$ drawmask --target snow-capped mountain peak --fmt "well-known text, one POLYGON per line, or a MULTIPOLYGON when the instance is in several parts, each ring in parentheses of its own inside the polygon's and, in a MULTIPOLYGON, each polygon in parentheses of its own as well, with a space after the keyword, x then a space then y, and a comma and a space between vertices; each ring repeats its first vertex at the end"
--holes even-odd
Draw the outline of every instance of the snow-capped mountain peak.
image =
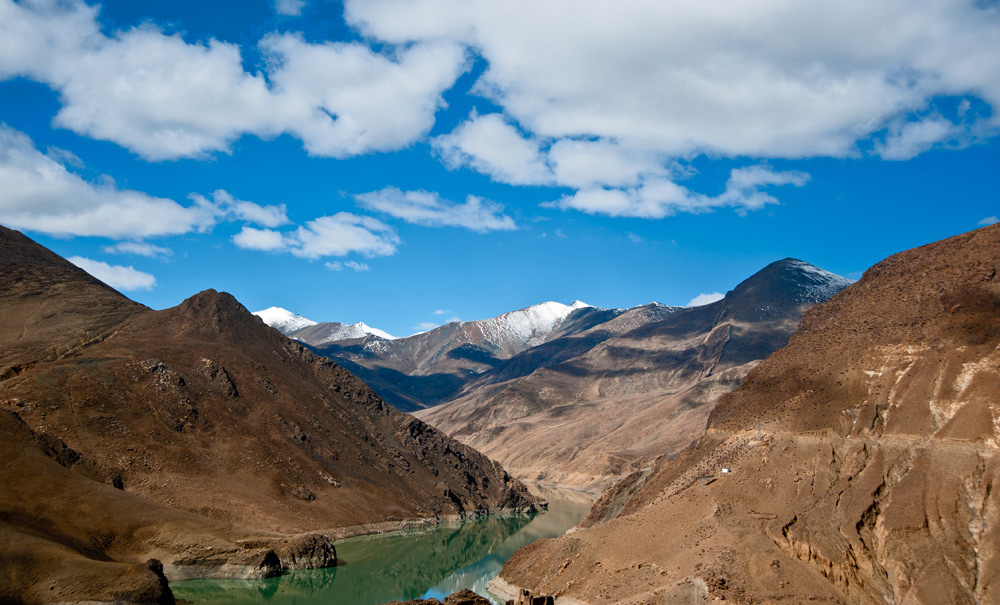
POLYGON ((318 324, 318 323, 280 307, 271 307, 254 313, 253 314, 259 317, 269 326, 273 327, 286 334, 318 324))
POLYGON ((514 342, 534 346, 541 343, 574 311, 591 306, 580 301, 574 301, 570 306, 552 301, 542 303, 487 319, 479 322, 485 340, 499 346, 514 342))

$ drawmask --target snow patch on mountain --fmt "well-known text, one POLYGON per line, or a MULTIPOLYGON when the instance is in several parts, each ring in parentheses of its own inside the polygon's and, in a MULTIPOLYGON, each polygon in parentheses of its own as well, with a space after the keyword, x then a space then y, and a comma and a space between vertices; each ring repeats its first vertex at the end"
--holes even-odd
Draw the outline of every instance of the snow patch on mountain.
POLYGON ((332 342, 355 339, 364 338, 370 335, 378 337, 387 340, 395 340, 395 337, 385 331, 369 326, 363 322, 359 322, 352 324, 345 324, 337 322, 331 322, 328 324, 322 324, 328 329, 320 336, 314 335, 312 341, 316 346, 332 342))
POLYGON ((510 344, 522 344, 530 347, 542 344, 546 339, 570 314, 579 309, 588 308, 592 306, 580 301, 575 301, 569 305, 548 301, 536 305, 477 322, 483 334, 485 343, 501 348, 510 344))
POLYGON ((786 259, 786 263, 789 268, 793 269, 799 274, 798 279, 802 290, 800 297, 801 302, 819 303, 827 300, 845 288, 853 284, 854 280, 843 277, 797 259, 786 259))
POLYGON ((277 329, 284 334, 288 334, 307 327, 317 325, 317 322, 311 320, 280 307, 272 307, 252 313, 259 317, 268 325, 277 329))

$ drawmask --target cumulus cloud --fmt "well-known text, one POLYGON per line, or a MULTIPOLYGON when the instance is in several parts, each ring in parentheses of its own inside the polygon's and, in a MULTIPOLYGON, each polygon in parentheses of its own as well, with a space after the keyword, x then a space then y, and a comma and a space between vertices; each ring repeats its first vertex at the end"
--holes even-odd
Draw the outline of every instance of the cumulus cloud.
MULTIPOLYGON (((346 212, 342 212, 329 216, 321 216, 291 230, 282 231, 245 226, 233 238, 234 245, 246 249, 275 252, 288 252, 297 256, 312 259, 358 253, 369 257, 393 255, 400 240, 391 227, 371 217, 361 216, 346 212)), ((342 264, 338 262, 327 263, 327 267, 333 270, 339 270, 346 266, 358 271, 367 270, 367 266, 353 261, 342 264)))
POLYGON ((354 196, 360 206, 398 218, 410 223, 433 227, 446 226, 462 227, 481 233, 498 230, 512 230, 518 228, 512 218, 502 213, 505 207, 501 204, 470 195, 463 204, 444 200, 437 192, 417 191, 403 191, 393 186, 381 190, 354 196))
POLYGON ((309 221, 289 235, 289 249, 293 254, 307 258, 317 258, 329 256, 344 256, 351 253, 360 253, 368 257, 393 255, 400 241, 394 230, 389 226, 371 217, 361 216, 346 212, 340 212, 331 216, 325 216, 309 221))
POLYGON ((693 307, 706 305, 715 302, 724 298, 724 294, 717 292, 711 293, 701 293, 689 301, 685 306, 688 307, 693 307))
POLYGON ((450 134, 437 137, 433 142, 434 147, 447 166, 453 169, 466 166, 488 175, 497 181, 517 185, 531 185, 546 184, 551 181, 551 176, 538 143, 523 137, 514 126, 506 122, 500 114, 473 115, 450 134))
POLYGON ((604 185, 612 187, 622 187, 636 184, 643 178, 666 175, 664 160, 656 154, 627 149, 614 142, 603 140, 588 141, 563 139, 553 144, 547 154, 552 167, 554 181, 559 185, 580 188, 596 185, 604 185))
POLYGON ((110 254, 128 254, 142 256, 151 258, 172 256, 172 251, 168 248, 145 242, 127 241, 111 245, 102 247, 103 252, 110 254))
POLYGON ((452 312, 453 311, 449 310, 438 309, 433 312, 434 315, 442 315, 451 314, 452 312))
MULTIPOLYGON (((901 117, 926 110, 940 97, 976 97, 996 108, 1000 103, 1000 16, 989 3, 943 0, 923 2, 918 12, 905 0, 803 3, 792 0, 755 0, 734 5, 715 2, 682 3, 647 0, 619 3, 591 0, 347 0, 345 15, 362 33, 392 43, 448 40, 467 44, 488 64, 474 89, 504 109, 505 118, 542 140, 593 138, 618 142, 624 149, 687 157, 703 153, 732 157, 773 157, 848 156, 858 153, 858 144, 901 117)), ((921 133, 922 145, 949 132, 928 129, 921 133)))
POLYGON ((243 226, 240 232, 235 235, 232 239, 233 243, 238 247, 251 250, 268 251, 282 250, 288 248, 288 243, 282 233, 278 231, 270 229, 259 229, 248 226, 243 226))
POLYGON ((265 74, 244 71, 240 46, 212 39, 205 43, 187 43, 181 35, 167 35, 150 23, 106 36, 96 21, 97 7, 89 7, 81 0, 16 2, 0 0, 0 79, 21 76, 44 83, 59 91, 61 106, 54 123, 93 138, 115 142, 150 160, 192 157, 228 150, 231 142, 246 133, 268 138, 287 132, 301 139, 310 154, 337 157, 402 148, 427 132, 433 124, 435 111, 442 105, 441 95, 467 66, 462 47, 448 41, 411 45, 397 52, 376 53, 363 43, 311 44, 292 34, 270 34, 259 42, 267 64, 265 74))
POLYGON ((202 200, 186 207, 170 199, 156 197, 137 191, 118 188, 109 177, 97 183, 85 180, 51 157, 42 154, 25 134, 0 124, 0 222, 10 227, 55 235, 103 236, 117 239, 154 237, 206 231, 216 223, 217 208, 202 200))
POLYGON ((762 189, 771 186, 791 185, 801 187, 809 180, 809 175, 796 171, 777 172, 765 166, 753 166, 732 170, 724 191, 715 197, 693 192, 667 179, 651 179, 637 187, 626 189, 593 188, 581 190, 556 201, 542 204, 547 207, 578 210, 586 213, 622 217, 661 218, 683 212, 695 213, 706 212, 718 207, 731 207, 741 213, 762 208, 767 204, 777 203, 777 199, 762 189))
MULTIPOLYGON (((66 160, 66 154, 42 154, 27 135, 0 124, 0 221, 11 227, 62 236, 96 236, 132 240, 208 231, 220 221, 243 221, 267 227, 278 227, 289 222, 284 205, 263 205, 236 199, 222 188, 213 192, 210 198, 197 194, 190 194, 191 204, 185 206, 172 200, 118 187, 110 177, 104 176, 96 182, 87 181, 58 160, 66 160)), ((105 248, 106 252, 153 256, 169 254, 170 250, 146 243, 128 241, 105 248)), ((253 235, 243 235, 243 241, 249 242, 253 235)))
POLYGON ((421 322, 415 325, 412 329, 420 333, 428 331, 440 326, 438 324, 433 322, 425 321, 426 322, 421 322))
POLYGON ((978 222, 978 225, 987 226, 995 224, 1000 221, 997 216, 990 216, 982 219, 978 222))
POLYGON ((542 185, 581 188, 596 185, 622 187, 636 184, 645 177, 666 175, 665 158, 659 154, 628 149, 611 140, 589 140, 561 139, 553 142, 525 135, 498 113, 481 115, 474 113, 450 134, 439 136, 433 140, 434 149, 449 168, 467 167, 487 175, 498 182, 516 185, 542 185))
POLYGON ((141 290, 150 290, 157 284, 154 275, 137 270, 131 266, 111 265, 107 263, 79 256, 74 256, 66 259, 85 271, 113 288, 130 291, 141 290))

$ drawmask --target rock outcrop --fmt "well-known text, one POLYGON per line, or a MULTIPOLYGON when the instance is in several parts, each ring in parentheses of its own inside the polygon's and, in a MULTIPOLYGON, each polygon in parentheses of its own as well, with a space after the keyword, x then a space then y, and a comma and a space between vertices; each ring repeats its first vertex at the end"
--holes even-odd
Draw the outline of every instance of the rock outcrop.
POLYGON ((391 601, 386 605, 492 605, 489 600, 468 589, 464 589, 446 597, 443 601, 436 599, 414 599, 407 601, 391 601))

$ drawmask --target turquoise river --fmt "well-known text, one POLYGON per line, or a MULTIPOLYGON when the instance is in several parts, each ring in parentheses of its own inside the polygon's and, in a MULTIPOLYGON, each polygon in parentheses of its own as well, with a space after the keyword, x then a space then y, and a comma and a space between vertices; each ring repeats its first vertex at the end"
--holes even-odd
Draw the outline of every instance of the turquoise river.
POLYGON ((280 577, 263 580, 194 580, 170 583, 176 598, 198 604, 227 603, 266 603, 271 605, 335 603, 339 605, 378 605, 393 600, 406 600, 414 598, 441 598, 463 588, 469 588, 487 597, 486 584, 497 576, 504 562, 519 548, 536 540, 562 535, 587 514, 590 504, 552 500, 548 510, 534 515, 496 516, 460 523, 444 524, 421 530, 409 530, 337 541, 337 554, 344 564, 334 568, 293 572, 280 577))

